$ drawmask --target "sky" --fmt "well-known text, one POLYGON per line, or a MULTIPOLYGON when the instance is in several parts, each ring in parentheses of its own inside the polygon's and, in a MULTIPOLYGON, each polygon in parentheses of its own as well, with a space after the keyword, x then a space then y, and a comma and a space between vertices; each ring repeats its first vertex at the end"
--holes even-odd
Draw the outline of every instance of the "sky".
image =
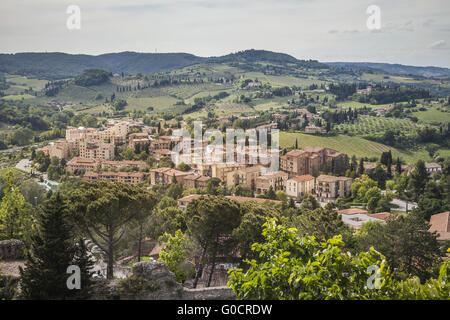
POLYGON ((18 0, 0 0, 0 53, 33 52, 59 52, 89 54, 129 51, 146 52, 186 52, 201 56, 217 56, 248 49, 262 49, 286 53, 300 59, 314 59, 324 62, 336 61, 401 63, 409 65, 450 67, 450 0, 442 0, 236 0, 18 0), (69 29, 66 24, 71 15, 66 12, 70 4, 80 7, 80 29, 69 29), (380 29, 370 30, 366 21, 372 17, 366 8, 375 4, 380 10, 380 29))

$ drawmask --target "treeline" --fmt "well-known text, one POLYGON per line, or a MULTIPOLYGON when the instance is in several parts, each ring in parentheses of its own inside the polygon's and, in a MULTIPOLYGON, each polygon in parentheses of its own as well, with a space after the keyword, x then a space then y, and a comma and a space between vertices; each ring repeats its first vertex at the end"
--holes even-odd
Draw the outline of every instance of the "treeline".
POLYGON ((112 75, 111 73, 103 70, 97 69, 89 69, 84 71, 84 72, 74 79, 74 83, 77 85, 85 87, 96 85, 100 85, 109 81, 109 79, 112 75))
POLYGON ((430 95, 429 91, 421 88, 408 87, 400 86, 393 86, 385 87, 380 85, 376 85, 372 90, 370 94, 366 95, 360 95, 357 100, 362 103, 379 104, 387 104, 396 102, 400 102, 413 100, 430 98, 430 95))

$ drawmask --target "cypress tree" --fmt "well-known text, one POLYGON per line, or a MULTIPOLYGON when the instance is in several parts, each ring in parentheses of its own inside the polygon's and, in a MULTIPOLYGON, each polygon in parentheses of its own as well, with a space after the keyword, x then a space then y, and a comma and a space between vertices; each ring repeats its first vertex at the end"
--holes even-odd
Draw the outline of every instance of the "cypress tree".
MULTIPOLYGON (((87 256, 86 249, 77 248, 74 244, 71 232, 71 228, 67 221, 67 209, 58 192, 48 200, 43 203, 38 214, 37 221, 37 228, 33 231, 31 247, 27 255, 27 259, 24 270, 20 267, 21 297, 25 299, 41 300, 68 299, 76 298, 77 290, 69 290, 67 286, 67 280, 71 274, 67 274, 67 269, 70 265, 79 264, 81 274, 81 282, 91 276, 87 270, 91 265, 87 256)), ((87 292, 89 286, 85 286, 83 293, 87 292)), ((85 283, 80 283, 83 289, 85 283)))

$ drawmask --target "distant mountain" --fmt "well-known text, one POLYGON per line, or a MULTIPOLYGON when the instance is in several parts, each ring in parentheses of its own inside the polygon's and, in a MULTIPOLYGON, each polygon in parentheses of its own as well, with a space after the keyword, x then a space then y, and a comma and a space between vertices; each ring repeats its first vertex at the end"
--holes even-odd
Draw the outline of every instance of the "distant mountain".
POLYGON ((252 49, 229 54, 218 57, 213 57, 209 58, 209 61, 221 63, 228 62, 242 62, 253 63, 261 61, 276 63, 297 63, 299 60, 287 54, 263 50, 258 50, 252 49))
POLYGON ((4 72, 12 74, 27 75, 50 80, 62 79, 77 76, 87 69, 101 69, 115 73, 119 73, 134 74, 140 72, 145 74, 160 72, 183 67, 201 62, 206 59, 189 54, 183 53, 148 53, 122 52, 120 53, 112 53, 95 56, 89 55, 77 55, 62 53, 32 53, 0 54, 0 72, 4 72))
POLYGON ((23 75, 52 80, 70 78, 78 75, 87 69, 101 69, 115 73, 135 74, 139 72, 145 74, 162 72, 180 68, 199 63, 217 63, 242 62, 247 63, 264 62, 283 65, 291 64, 299 67, 314 68, 329 68, 315 60, 299 60, 287 54, 252 49, 217 57, 206 58, 184 53, 140 53, 132 52, 110 53, 96 56, 88 55, 77 55, 62 53, 32 53, 0 54, 0 72, 23 75))
POLYGON ((370 70, 382 73, 386 73, 398 75, 408 75, 419 76, 428 78, 433 77, 446 77, 450 76, 450 69, 446 68, 436 67, 430 66, 424 67, 414 66, 410 66, 398 64, 379 63, 361 62, 326 62, 325 64, 336 67, 340 67, 346 69, 358 70, 363 71, 368 71, 370 70))
POLYGON ((435 67, 418 67, 395 64, 338 62, 322 63, 315 60, 299 60, 287 54, 268 51, 251 49, 222 56, 205 58, 186 53, 143 53, 131 52, 111 53, 94 56, 90 55, 58 53, 32 53, 0 54, 0 72, 30 76, 43 79, 55 80, 75 77, 87 69, 100 69, 115 73, 135 74, 139 72, 146 74, 163 72, 201 63, 244 63, 250 65, 262 62, 279 65, 280 70, 296 68, 326 69, 331 66, 361 71, 420 76, 425 77, 450 77, 450 69, 435 67))

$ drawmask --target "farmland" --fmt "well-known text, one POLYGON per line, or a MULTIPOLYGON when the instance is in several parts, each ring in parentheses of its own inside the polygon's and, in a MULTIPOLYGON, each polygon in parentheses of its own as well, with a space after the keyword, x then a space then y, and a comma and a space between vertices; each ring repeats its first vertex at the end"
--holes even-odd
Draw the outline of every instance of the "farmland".
POLYGON ((383 134, 387 129, 394 130, 399 130, 406 133, 410 133, 414 131, 420 127, 420 126, 408 119, 391 118, 381 117, 366 116, 362 115, 356 120, 352 123, 340 124, 335 128, 341 133, 345 133, 357 135, 376 135, 383 134))
MULTIPOLYGON (((421 150, 411 151, 398 149, 375 142, 367 140, 357 136, 352 137, 344 135, 331 136, 329 137, 312 135, 301 133, 292 133, 280 132, 280 148, 290 148, 294 146, 297 138, 299 147, 312 146, 318 146, 331 148, 346 154, 350 156, 354 155, 358 158, 364 157, 373 158, 379 158, 380 154, 383 152, 391 150, 394 158, 399 157, 407 163, 412 164, 421 159, 427 161, 431 161, 431 158, 425 150, 421 150)), ((442 156, 449 156, 449 149, 441 150, 440 152, 442 156)))

